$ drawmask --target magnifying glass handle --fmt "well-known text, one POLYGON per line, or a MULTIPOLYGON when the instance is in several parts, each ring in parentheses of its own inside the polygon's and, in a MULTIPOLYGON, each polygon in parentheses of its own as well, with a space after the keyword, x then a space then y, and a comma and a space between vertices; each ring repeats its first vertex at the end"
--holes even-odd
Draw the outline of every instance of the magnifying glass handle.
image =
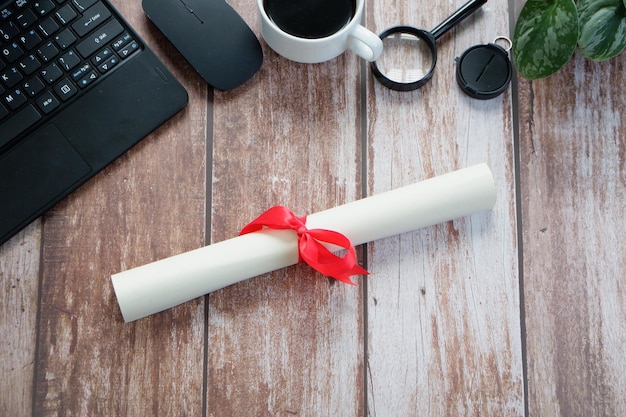
POLYGON ((486 0, 470 0, 460 8, 453 14, 441 23, 435 28, 431 32, 435 39, 437 39, 447 32, 451 28, 460 22, 480 8, 484 4, 488 1, 486 0))

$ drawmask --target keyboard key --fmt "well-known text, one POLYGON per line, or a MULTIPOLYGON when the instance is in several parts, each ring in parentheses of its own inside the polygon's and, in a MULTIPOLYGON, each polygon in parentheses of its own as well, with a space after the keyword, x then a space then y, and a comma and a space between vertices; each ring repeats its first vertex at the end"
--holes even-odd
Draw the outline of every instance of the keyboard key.
POLYGON ((16 67, 10 67, 5 71, 0 74, 0 80, 9 88, 13 87, 20 82, 23 78, 22 74, 18 71, 16 67))
POLYGON ((76 87, 73 83, 66 78, 64 78, 61 82, 57 83, 54 87, 54 91, 59 98, 63 101, 67 101, 68 100, 75 95, 78 91, 76 87))
POLYGON ((88 64, 84 64, 74 70, 71 75, 74 80, 76 81, 82 78, 83 77, 92 70, 92 67, 88 64))
POLYGON ((29 54, 19 62, 19 66, 22 71, 27 75, 31 74, 38 70, 41 66, 41 64, 37 58, 33 54, 29 54))
POLYGON ((56 63, 53 63, 40 71, 40 75, 43 79, 45 81, 49 84, 53 83, 63 76, 62 70, 58 67, 56 63))
POLYGON ((16 113, 14 115, 3 121, 1 126, 3 133, 0 137, 0 146, 3 146, 19 135, 42 118, 41 114, 32 105, 28 105, 16 113))
POLYGON ((54 39, 57 45, 63 50, 67 49, 71 45, 76 42, 76 38, 73 33, 68 29, 64 30, 54 37, 54 39))
POLYGON ((16 110, 20 107, 26 103, 27 99, 25 95, 18 88, 4 95, 3 100, 5 104, 7 104, 10 109, 16 110))
POLYGON ((17 23, 21 28, 25 29, 36 23, 38 19, 36 15, 29 9, 25 9, 21 14, 17 15, 16 20, 17 23))
POLYGON ((132 40, 133 40, 130 34, 129 33, 125 33, 117 39, 112 43, 112 46, 115 51, 118 51, 132 40))
POLYGON ((30 79, 22 85, 24 91, 30 98, 34 97, 38 94, 45 89, 45 85, 43 81, 39 77, 35 76, 30 79))
POLYGON ((68 72, 74 68, 80 63, 80 59, 74 51, 75 50, 70 50, 59 58, 58 61, 62 68, 67 72, 68 72))
POLYGON ((70 4, 66 4, 66 5, 59 9, 55 14, 59 22, 64 26, 68 24, 78 16, 70 4))
POLYGON ((19 34, 20 29, 18 27, 13 21, 9 21, 9 22, 1 26, 0 27, 0 40, 4 41, 8 41, 19 34))
POLYGON ((99 28, 85 39, 85 40, 79 43, 76 48, 83 58, 87 58, 94 53, 104 45, 110 41, 111 41, 124 30, 120 23, 116 20, 111 20, 99 28))
POLYGON ((48 114, 58 107, 59 107, 60 103, 54 95, 49 91, 47 91, 44 93, 35 100, 39 108, 44 114, 48 114))
POLYGON ((88 9, 81 18, 71 25, 74 30, 75 30, 79 37, 82 37, 97 27, 109 18, 111 15, 110 11, 100 2, 98 2, 88 9))
POLYGON ((40 47, 37 51, 38 56, 44 61, 42 62, 48 62, 58 55, 59 52, 55 45, 52 41, 50 41, 40 47))
POLYGON ((4 9, 0 9, 0 22, 6 21, 13 13, 13 12, 10 8, 6 7, 4 9))
POLYGON ((85 88, 98 78, 98 74, 93 70, 92 70, 84 77, 78 81, 78 84, 80 88, 85 88))
POLYGON ((26 50, 30 50, 34 48, 40 43, 42 39, 39 36, 35 30, 30 30, 18 38, 26 50))
POLYGON ((52 35, 57 31, 58 31, 60 27, 56 22, 52 16, 50 16, 42 21, 38 26, 38 28, 41 34, 46 38, 50 37, 52 35))
POLYGON ((44 16, 50 12, 56 7, 54 3, 50 0, 40 0, 36 2, 35 1, 33 8, 35 12, 36 13, 40 16, 44 16))
POLYGON ((14 62, 24 55, 24 52, 16 42, 13 42, 3 47, 0 51, 0 56, 4 57, 9 64, 14 62))
POLYGON ((116 65, 117 65, 119 61, 117 57, 113 56, 103 63, 98 66, 98 70, 102 73, 104 74, 116 65))
POLYGON ((118 53, 121 58, 124 59, 131 55, 131 54, 139 49, 138 44, 134 41, 132 41, 132 42, 120 50, 118 53))
POLYGON ((110 57, 112 56, 112 52, 109 48, 105 48, 92 57, 91 62, 95 65, 99 65, 110 57))

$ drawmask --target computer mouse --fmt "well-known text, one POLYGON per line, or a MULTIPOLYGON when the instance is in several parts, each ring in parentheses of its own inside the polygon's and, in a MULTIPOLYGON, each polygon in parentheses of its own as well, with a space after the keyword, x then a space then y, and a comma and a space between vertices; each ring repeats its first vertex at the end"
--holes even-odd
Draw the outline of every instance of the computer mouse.
POLYGON ((208 84, 220 90, 230 90, 242 84, 253 76, 261 66, 263 58, 262 48, 258 39, 240 15, 224 0, 142 0, 142 7, 148 17, 185 58, 208 84))

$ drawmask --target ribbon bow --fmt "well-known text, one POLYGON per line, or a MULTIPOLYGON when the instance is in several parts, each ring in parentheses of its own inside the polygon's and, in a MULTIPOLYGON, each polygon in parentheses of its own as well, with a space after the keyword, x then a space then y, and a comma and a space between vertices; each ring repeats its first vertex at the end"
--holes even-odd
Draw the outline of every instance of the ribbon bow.
POLYGON ((296 231, 298 238, 299 261, 304 261, 313 268, 323 274, 349 284, 356 285, 348 278, 352 275, 369 274, 366 270, 356 264, 356 254, 354 246, 346 236, 334 231, 323 229, 307 229, 306 224, 306 216, 298 217, 286 207, 276 206, 269 209, 243 228, 239 235, 243 235, 261 230, 265 228, 276 229, 290 229, 296 231), (338 246, 347 250, 346 254, 342 257, 336 255, 329 251, 321 242, 338 246))

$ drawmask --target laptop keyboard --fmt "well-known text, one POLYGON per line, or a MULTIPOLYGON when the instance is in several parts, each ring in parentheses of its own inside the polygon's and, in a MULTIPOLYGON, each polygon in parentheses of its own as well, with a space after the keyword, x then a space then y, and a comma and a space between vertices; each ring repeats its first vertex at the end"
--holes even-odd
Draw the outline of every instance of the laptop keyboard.
POLYGON ((16 0, 0 10, 0 149, 35 124, 41 123, 62 109, 120 66, 124 60, 142 48, 139 40, 135 38, 124 23, 107 4, 97 0, 16 0))

